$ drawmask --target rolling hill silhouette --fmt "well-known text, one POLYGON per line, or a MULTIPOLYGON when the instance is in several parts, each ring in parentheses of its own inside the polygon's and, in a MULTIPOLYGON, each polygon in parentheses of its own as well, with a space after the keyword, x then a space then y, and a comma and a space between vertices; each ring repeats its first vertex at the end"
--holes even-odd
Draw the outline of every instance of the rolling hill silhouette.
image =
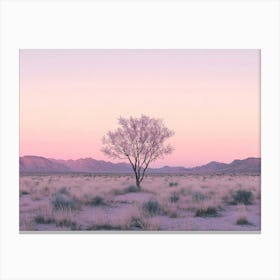
MULTIPOLYGON (((83 158, 75 160, 61 160, 46 158, 39 156, 24 156, 19 158, 20 170, 21 173, 88 173, 133 173, 130 164, 126 163, 113 163, 108 161, 98 160, 91 158, 83 158)), ((251 157, 243 160, 235 160, 228 164, 212 161, 205 165, 190 168, 166 166, 159 168, 149 168, 146 173, 153 173, 162 174, 166 173, 190 174, 242 174, 246 173, 259 174, 261 171, 261 159, 251 157)))

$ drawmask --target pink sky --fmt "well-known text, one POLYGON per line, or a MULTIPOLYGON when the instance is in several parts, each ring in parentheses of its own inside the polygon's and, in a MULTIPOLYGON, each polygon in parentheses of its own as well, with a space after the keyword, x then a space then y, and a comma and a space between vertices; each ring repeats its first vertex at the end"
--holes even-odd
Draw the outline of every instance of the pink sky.
POLYGON ((101 149, 103 135, 108 131, 116 128, 118 117, 139 116, 143 114, 162 119, 169 128, 175 131, 175 135, 169 141, 175 149, 172 154, 154 163, 153 166, 171 165, 192 166, 204 164, 210 161, 230 162, 235 159, 260 156, 260 50, 20 50, 20 155, 35 155, 63 159, 75 159, 85 157, 113 161, 102 154, 101 149))

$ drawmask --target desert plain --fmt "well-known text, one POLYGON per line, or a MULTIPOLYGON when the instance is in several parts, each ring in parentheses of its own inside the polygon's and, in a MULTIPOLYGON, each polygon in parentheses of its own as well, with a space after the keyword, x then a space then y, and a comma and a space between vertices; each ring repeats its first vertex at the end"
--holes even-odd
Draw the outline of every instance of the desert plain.
POLYGON ((243 174, 198 175, 182 174, 148 174, 143 181, 140 190, 135 186, 135 180, 133 174, 88 174, 78 173, 76 174, 20 174, 19 185, 20 216, 19 227, 21 232, 40 231, 77 231, 108 232, 114 231, 133 232, 153 231, 174 232, 197 231, 261 231, 261 175, 243 174))

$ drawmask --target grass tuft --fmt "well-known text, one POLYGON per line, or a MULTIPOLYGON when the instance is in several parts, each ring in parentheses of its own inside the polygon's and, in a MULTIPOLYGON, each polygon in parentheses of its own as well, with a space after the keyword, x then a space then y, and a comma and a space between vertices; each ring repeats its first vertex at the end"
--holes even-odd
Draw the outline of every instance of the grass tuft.
POLYGON ((90 226, 85 229, 88 230, 122 230, 123 228, 121 226, 117 225, 116 226, 114 225, 108 224, 104 223, 106 224, 99 224, 90 226))
POLYGON ((144 202, 142 206, 143 211, 150 216, 154 216, 157 215, 162 214, 163 211, 162 208, 158 202, 154 200, 149 200, 148 202, 144 202))
POLYGON ((56 226, 63 227, 68 227, 72 229, 73 230, 74 230, 78 227, 77 226, 76 222, 74 222, 68 219, 61 219, 63 220, 56 221, 56 226))
POLYGON ((192 195, 192 199, 196 202, 198 202, 203 201, 207 199, 207 196, 202 193, 198 191, 194 192, 192 195))
POLYGON ((92 206, 96 206, 105 205, 104 199, 100 196, 96 195, 98 196, 93 197, 87 204, 88 204, 92 206))
POLYGON ((62 187, 56 191, 58 192, 56 193, 61 194, 70 195, 69 190, 68 192, 67 187, 62 187))
POLYGON ((34 221, 38 224, 50 224, 55 222, 55 220, 51 218, 47 218, 42 215, 37 215, 36 217, 35 215, 34 221))
POLYGON ((129 186, 125 189, 126 194, 127 193, 136 192, 140 192, 140 190, 137 186, 133 185, 131 185, 129 186))
POLYGON ((239 204, 243 204, 248 205, 252 204, 253 197, 253 193, 250 191, 243 190, 239 189, 233 194, 232 201, 229 203, 234 205, 239 204))
POLYGON ((195 215, 195 217, 216 217, 218 216, 218 212, 216 207, 208 207, 205 209, 197 209, 195 215))
POLYGON ((170 202, 172 203, 176 203, 179 199, 180 198, 179 194, 178 194, 174 192, 174 194, 173 192, 169 198, 170 202))
POLYGON ((19 193, 22 195, 29 195, 31 193, 29 192, 24 190, 19 193))
POLYGON ((176 182, 169 182, 169 187, 173 187, 178 186, 178 183, 176 182))
POLYGON ((134 193, 142 191, 137 187, 135 185, 131 185, 123 189, 117 189, 113 190, 114 195, 122 195, 128 193, 134 193))
POLYGON ((133 217, 135 216, 131 217, 130 221, 128 225, 128 229, 135 230, 143 230, 147 229, 147 226, 145 222, 140 218, 138 217, 133 217))
POLYGON ((57 210, 74 210, 78 208, 78 201, 72 197, 70 195, 68 191, 66 192, 61 192, 60 190, 54 194, 51 202, 54 209, 57 210))
POLYGON ((237 218, 236 224, 239 225, 251 225, 251 223, 246 219, 248 218, 239 218, 238 220, 237 218))

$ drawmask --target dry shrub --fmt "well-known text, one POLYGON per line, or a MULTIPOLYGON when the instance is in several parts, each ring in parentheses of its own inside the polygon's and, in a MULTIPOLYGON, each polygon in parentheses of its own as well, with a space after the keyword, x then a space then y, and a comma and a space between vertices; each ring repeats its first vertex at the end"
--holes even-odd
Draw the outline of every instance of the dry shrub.
POLYGON ((253 199, 253 195, 252 191, 244 190, 245 189, 240 189, 236 191, 235 191, 234 195, 233 193, 231 204, 235 205, 238 204, 243 204, 248 205, 252 204, 253 199))
POLYGON ((170 195, 169 199, 171 203, 176 203, 179 199, 180 197, 178 193, 174 192, 170 195))
POLYGON ((68 190, 64 187, 62 188, 61 188, 55 193, 54 194, 51 201, 52 205, 55 210, 73 210, 78 209, 79 204, 78 200, 77 200, 71 196, 68 190))
POLYGON ((195 217, 216 217, 218 216, 218 212, 217 208, 212 206, 211 208, 210 206, 206 208, 201 208, 196 210, 195 215, 195 217))
POLYGON ((75 221, 73 211, 72 213, 71 209, 64 209, 60 211, 55 211, 51 212, 53 213, 52 215, 56 225, 56 227, 70 227, 72 231, 73 230, 76 230, 78 226, 77 222, 75 221))
POLYGON ((164 212, 162 207, 159 203, 158 201, 154 200, 150 200, 148 201, 143 203, 142 206, 143 211, 146 215, 151 216, 160 215, 164 212))
POLYGON ((131 230, 150 230, 154 231, 155 230, 159 230, 159 227, 158 223, 152 221, 144 217, 138 216, 132 216, 130 219, 126 229, 131 230))
MULTIPOLYGON (((219 211, 222 207, 227 211, 228 204, 232 201, 236 201, 236 206, 230 206, 232 210, 244 203, 260 203, 260 176, 227 176, 210 175, 204 178, 198 175, 149 175, 144 179, 139 197, 147 191, 152 200, 157 202, 158 206, 149 205, 143 210, 142 200, 138 200, 138 193, 135 197, 137 201, 126 204, 115 203, 114 192, 125 193, 134 192, 134 180, 132 176, 65 174, 66 175, 20 176, 21 211, 26 213, 25 218, 21 217, 20 228, 32 230, 36 229, 35 215, 44 215, 36 221, 46 223, 45 228, 49 227, 47 223, 55 219, 54 223, 49 224, 51 228, 55 226, 70 229, 75 223, 78 230, 82 224, 84 228, 92 226, 101 229, 103 224, 124 230, 129 230, 131 224, 134 229, 155 230, 161 227, 166 228, 165 221, 169 221, 163 215, 176 219, 179 213, 184 216, 195 215, 199 209, 204 210, 198 214, 206 217, 211 211, 211 207, 215 207, 219 215, 224 213, 219 211), (92 208, 84 206, 94 197, 100 197, 106 202, 114 201, 114 207, 100 207, 92 208), (251 192, 248 199, 239 199, 236 195, 239 189, 251 192), (50 214, 38 212, 46 201, 50 207, 50 214), (170 182, 177 182, 177 186, 168 187, 170 182), (179 199, 175 202, 176 198, 174 194, 178 195, 179 199), (67 186, 64 190, 60 190, 62 186, 67 186), (44 200, 37 202, 31 199, 44 200), (82 211, 91 211, 86 214, 82 211), (113 213, 107 216, 108 211, 113 213), (59 213, 63 217, 58 217, 59 213)), ((247 212, 247 219, 249 223, 250 217, 247 212)))
POLYGON ((248 213, 246 205, 245 204, 243 205, 238 205, 237 207, 236 224, 239 225, 252 225, 250 221, 249 223, 248 217, 248 213))
POLYGON ((122 195, 128 193, 134 193, 142 191, 134 185, 129 185, 129 186, 123 189, 113 189, 112 192, 114 195, 122 195))

